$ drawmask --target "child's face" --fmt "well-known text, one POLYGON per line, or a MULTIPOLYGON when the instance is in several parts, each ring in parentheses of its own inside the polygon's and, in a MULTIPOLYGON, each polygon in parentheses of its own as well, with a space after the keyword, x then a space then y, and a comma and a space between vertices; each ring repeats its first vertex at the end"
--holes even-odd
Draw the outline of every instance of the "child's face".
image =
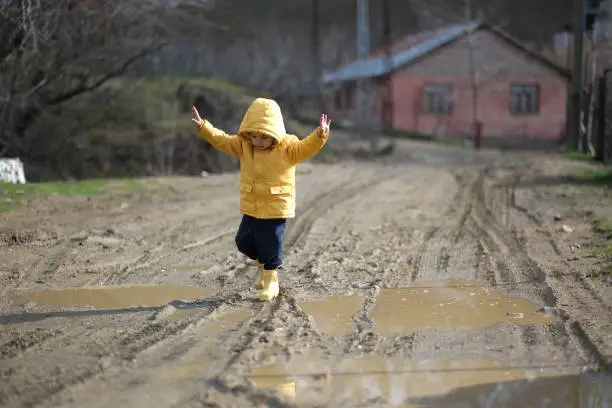
POLYGON ((255 133, 250 133, 246 135, 255 149, 263 150, 268 149, 272 147, 275 141, 272 137, 255 133))

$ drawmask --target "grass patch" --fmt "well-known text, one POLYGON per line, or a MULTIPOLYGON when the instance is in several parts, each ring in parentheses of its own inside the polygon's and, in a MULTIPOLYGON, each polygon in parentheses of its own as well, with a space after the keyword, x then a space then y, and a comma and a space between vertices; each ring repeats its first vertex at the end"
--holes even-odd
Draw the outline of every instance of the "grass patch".
POLYGON ((602 170, 586 170, 579 174, 576 178, 581 181, 604 185, 612 186, 612 168, 606 168, 602 170))
POLYGON ((601 272, 605 276, 612 276, 612 219, 606 218, 601 218, 595 221, 594 228, 596 232, 604 236, 606 243, 602 247, 597 250, 597 255, 604 257, 604 265, 601 272))
POLYGON ((193 124, 190 119, 191 106, 184 106, 185 100, 189 100, 198 95, 212 95, 210 101, 213 105, 219 96, 223 95, 234 103, 247 105, 254 97, 264 96, 261 92, 253 91, 218 78, 164 76, 159 75, 137 78, 121 77, 108 82, 105 86, 105 90, 112 92, 113 100, 105 113, 105 123, 110 124, 112 129, 103 126, 99 129, 102 134, 114 133, 119 129, 134 129, 138 134, 142 133, 142 124, 154 135, 164 136, 171 132, 179 131, 193 133, 193 124), (182 92, 178 92, 182 86, 182 92))
POLYGON ((605 218, 599 218, 595 223, 595 228, 596 232, 606 235, 607 239, 612 239, 612 219, 607 218, 603 217, 605 218))
POLYGON ((146 185, 138 180, 130 179, 93 179, 89 180, 64 182, 48 182, 23 184, 16 184, 0 182, 0 213, 7 212, 18 208, 26 202, 31 199, 56 195, 65 196, 100 196, 112 192, 127 192, 144 191, 148 189, 146 185))
POLYGON ((565 157, 572 160, 588 162, 594 162, 593 158, 590 154, 581 152, 567 152, 566 154, 565 152, 565 157))
POLYGON ((612 243, 598 250, 599 254, 604 255, 610 257, 612 257, 612 243))
POLYGON ((7 201, 5 202, 0 202, 0 213, 3 213, 11 211, 20 207, 22 205, 21 204, 17 202, 7 201))

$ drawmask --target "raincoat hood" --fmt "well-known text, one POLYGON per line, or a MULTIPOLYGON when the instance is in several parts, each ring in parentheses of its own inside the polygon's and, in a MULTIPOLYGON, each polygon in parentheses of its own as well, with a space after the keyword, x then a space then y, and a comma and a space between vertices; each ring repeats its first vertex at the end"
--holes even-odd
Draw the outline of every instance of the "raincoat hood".
POLYGON ((253 132, 269 136, 273 138, 278 142, 284 139, 286 135, 286 131, 280 107, 274 100, 263 98, 256 98, 251 104, 247 110, 241 123, 238 133, 241 135, 248 132, 253 132))

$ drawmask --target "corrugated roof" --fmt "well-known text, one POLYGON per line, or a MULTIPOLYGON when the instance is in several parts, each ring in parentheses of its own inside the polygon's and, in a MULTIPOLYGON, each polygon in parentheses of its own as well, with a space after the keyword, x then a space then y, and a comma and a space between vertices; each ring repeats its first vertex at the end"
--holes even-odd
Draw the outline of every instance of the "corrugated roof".
POLYGON ((386 46, 383 46, 373 51, 368 57, 373 57, 386 56, 389 52, 394 53, 407 50, 409 48, 422 43, 444 33, 449 27, 437 28, 439 29, 428 30, 405 36, 386 46))
MULTIPOLYGON (((468 23, 459 25, 439 30, 436 30, 436 35, 406 49, 400 48, 400 51, 395 51, 390 57, 385 55, 359 60, 346 65, 339 69, 334 71, 323 74, 323 82, 326 83, 376 77, 384 75, 403 65, 408 63, 442 46, 475 29, 479 26, 480 22, 470 22, 468 23)), ((417 34, 406 38, 413 39, 420 35, 417 34)))

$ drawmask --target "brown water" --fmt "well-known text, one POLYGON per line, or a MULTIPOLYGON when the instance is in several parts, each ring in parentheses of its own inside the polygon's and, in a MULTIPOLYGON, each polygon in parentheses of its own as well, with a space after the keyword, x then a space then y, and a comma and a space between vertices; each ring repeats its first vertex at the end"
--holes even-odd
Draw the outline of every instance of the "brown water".
MULTIPOLYGON (((464 330, 481 329, 499 323, 507 322, 521 324, 547 324, 553 322, 553 316, 542 312, 541 306, 526 299, 505 295, 477 281, 463 280, 450 280, 443 282, 416 282, 410 288, 382 289, 376 299, 370 315, 375 324, 373 330, 384 335, 389 335, 428 330, 464 330)), ((316 327, 330 335, 346 334, 354 329, 352 318, 360 311, 361 297, 355 296, 332 295, 326 299, 299 303, 302 310, 314 318, 316 327)))
POLYGON ((354 330, 353 317, 359 311, 361 304, 361 297, 356 295, 352 296, 333 295, 325 299, 313 301, 300 302, 299 305, 304 312, 312 316, 318 329, 329 335, 333 336, 346 334, 354 330))
POLYGON ((352 358, 335 361, 312 358, 301 358, 287 363, 270 365, 258 368, 248 377, 256 387, 272 389, 298 403, 323 403, 348 404, 380 397, 390 405, 409 407, 437 407, 446 406, 496 408, 509 407, 543 407, 600 408, 612 406, 612 382, 608 379, 582 375, 562 375, 557 364, 528 365, 521 362, 503 363, 489 359, 442 360, 416 361, 382 358, 378 356, 368 356, 361 358, 352 358))
POLYGON ((103 309, 113 309, 135 307, 141 307, 162 306, 176 300, 187 301, 193 301, 211 294, 211 290, 195 286, 161 285, 127 285, 123 286, 108 286, 50 289, 33 292, 27 292, 20 295, 21 299, 32 302, 49 305, 88 306, 103 309))
POLYGON ((429 330, 465 330, 482 329, 497 323, 509 322, 523 324, 551 324, 553 316, 539 312, 541 306, 523 298, 507 296, 477 281, 461 280, 450 280, 443 283, 437 282, 416 282, 414 287, 397 289, 383 289, 377 299, 370 316, 375 322, 374 330, 382 334, 397 334, 409 332, 429 330))

